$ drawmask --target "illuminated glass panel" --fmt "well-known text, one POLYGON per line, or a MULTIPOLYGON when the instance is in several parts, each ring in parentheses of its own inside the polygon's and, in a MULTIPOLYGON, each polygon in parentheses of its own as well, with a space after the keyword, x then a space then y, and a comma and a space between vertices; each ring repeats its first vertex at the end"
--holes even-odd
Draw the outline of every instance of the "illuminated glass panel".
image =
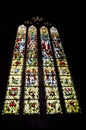
MULTIPOLYGON (((22 109, 23 109, 23 114, 38 114, 40 113, 39 106, 40 108, 39 99, 39 83, 38 74, 42 72, 38 72, 38 48, 37 33, 37 29, 35 26, 31 25, 31 26, 27 25, 27 32, 26 30, 26 26, 22 25, 18 27, 15 43, 13 51, 13 55, 10 70, 8 79, 7 83, 6 94, 2 112, 2 114, 14 114, 16 115, 20 113, 20 106, 24 105, 22 109), (24 100, 24 104, 20 103, 24 100), (24 97, 22 99, 21 95, 22 96, 24 97), (27 38, 26 36, 27 33, 27 38), (24 87, 24 92, 23 90, 24 87), (22 100, 21 102, 19 101, 22 100)), ((50 28, 51 39, 52 43, 50 41, 49 33, 47 28, 43 25, 40 29, 40 39, 39 44, 41 44, 42 59, 43 71, 43 78, 45 94, 46 106, 46 112, 47 114, 51 114, 62 113, 62 109, 61 108, 59 92, 58 87, 58 82, 60 79, 61 88, 65 105, 66 111, 69 113, 76 113, 80 111, 80 107, 79 104, 75 90, 73 80, 70 73, 69 67, 67 61, 61 41, 59 34, 56 28, 52 27, 53 28, 50 28), (58 78, 57 75, 57 69, 58 68, 59 79, 58 78), (57 66, 57 68, 55 68, 56 67, 55 62, 57 66)))
POLYGON ((56 75, 54 63, 52 50, 50 41, 49 36, 48 29, 44 26, 43 25, 40 29, 41 46, 42 55, 43 67, 44 83, 45 89, 46 107, 46 113, 49 114, 60 113, 62 112, 60 102, 58 88, 57 80, 56 75))
POLYGON ((68 113, 75 112, 76 112, 76 113, 80 111, 80 109, 76 94, 74 87, 73 79, 72 79, 69 69, 68 65, 64 51, 60 38, 59 34, 56 28, 52 27, 51 26, 50 30, 52 42, 53 46, 56 59, 56 64, 57 62, 58 69, 60 80, 60 81, 62 88, 63 96, 65 104, 66 110, 68 113))
POLYGON ((8 79, 6 94, 4 103, 4 107, 2 113, 3 114, 19 114, 19 110, 20 106, 19 105, 20 101, 20 97, 21 89, 22 81, 20 80, 22 80, 23 64, 24 57, 25 47, 26 30, 26 27, 23 25, 22 25, 18 27, 18 29, 16 37, 15 44, 13 52, 12 63, 11 62, 10 73, 8 79))
POLYGON ((24 103, 24 114, 38 114, 39 112, 39 91, 38 84, 39 86, 38 81, 38 50, 37 35, 37 31, 36 27, 34 27, 33 25, 29 27, 28 30, 27 46, 26 53, 27 51, 26 58, 26 67, 25 74, 26 74, 25 78, 26 76, 25 81, 25 88, 24 103))

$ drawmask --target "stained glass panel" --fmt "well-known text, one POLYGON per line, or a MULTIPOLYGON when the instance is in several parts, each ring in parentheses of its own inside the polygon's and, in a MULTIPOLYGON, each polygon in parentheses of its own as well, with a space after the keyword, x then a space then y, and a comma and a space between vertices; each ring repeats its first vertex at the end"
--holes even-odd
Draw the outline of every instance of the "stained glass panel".
POLYGON ((70 73, 69 68, 66 57, 64 51, 60 37, 58 32, 56 28, 52 27, 51 26, 50 30, 52 42, 54 50, 56 61, 58 68, 59 75, 60 79, 60 81, 62 88, 63 96, 65 104, 66 110, 68 113, 75 112, 79 112, 80 110, 79 104, 77 98, 75 91, 74 86, 73 80, 70 73))
POLYGON ((23 25, 22 25, 18 27, 18 29, 16 37, 15 44, 13 52, 12 63, 11 62, 10 73, 8 79, 6 95, 4 103, 4 107, 2 113, 3 114, 19 114, 19 110, 20 106, 19 107, 20 100, 21 90, 22 80, 23 64, 24 59, 25 45, 26 29, 27 28, 23 25))
POLYGON ((38 114, 39 112, 39 91, 38 84, 39 86, 38 81, 38 50, 37 35, 37 31, 36 27, 32 25, 32 27, 31 25, 28 29, 27 47, 26 52, 27 52, 26 57, 26 66, 25 75, 26 73, 25 78, 25 88, 24 92, 25 90, 24 103, 24 114, 38 114))

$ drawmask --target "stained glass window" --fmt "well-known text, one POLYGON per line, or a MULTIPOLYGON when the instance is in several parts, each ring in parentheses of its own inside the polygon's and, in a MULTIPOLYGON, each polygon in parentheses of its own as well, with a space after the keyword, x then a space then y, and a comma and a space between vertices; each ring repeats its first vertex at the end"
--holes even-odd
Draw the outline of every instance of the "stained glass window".
POLYGON ((36 20, 34 17, 33 20, 38 23, 36 24, 35 25, 28 21, 26 21, 24 25, 20 25, 18 28, 14 45, 13 52, 12 60, 8 78, 7 83, 5 99, 4 104, 3 102, 2 114, 13 114, 17 115, 22 113, 22 114, 26 115, 27 113, 28 115, 35 114, 41 114, 41 110, 46 112, 44 113, 47 114, 61 114, 65 112, 63 109, 64 108, 66 109, 66 113, 76 113, 80 112, 80 107, 75 89, 74 83, 71 74, 67 60, 58 31, 55 27, 47 27, 49 25, 47 21, 46 27, 44 22, 42 27, 39 23, 44 19, 39 19, 39 17, 36 17, 36 20), (46 110, 39 109, 44 105, 46 109, 46 110), (41 101, 44 97, 43 102, 44 104, 42 105, 41 101), (43 71, 39 70, 40 67, 43 71), (41 75, 42 78, 38 77, 41 75), (41 90, 39 89, 43 90, 45 91, 39 91, 41 90), (44 94, 44 96, 40 96, 44 94))
POLYGON ((22 79, 23 65, 24 58, 25 46, 26 31, 26 27, 23 25, 22 25, 18 27, 17 35, 16 37, 15 44, 13 52, 13 56, 11 65, 10 69, 10 73, 8 79, 7 88, 5 100, 4 104, 3 113, 4 114, 19 114, 20 104, 19 106, 20 101, 21 87, 22 83, 22 79))
POLYGON ((26 51, 27 52, 26 57, 26 70, 25 74, 26 72, 25 83, 25 91, 24 100, 25 98, 24 103, 24 114, 29 113, 27 114, 32 114, 39 113, 39 100, 38 102, 39 96, 38 80, 38 48, 37 35, 37 31, 36 27, 34 27, 33 25, 29 27, 28 30, 27 48, 26 51))
POLYGON ((56 28, 52 27, 50 29, 52 42, 53 44, 54 51, 57 65, 58 66, 58 70, 60 79, 60 81, 62 88, 63 96, 65 104, 66 110, 66 111, 70 113, 73 112, 79 112, 80 110, 79 104, 77 99, 76 92, 75 92, 73 80, 70 73, 69 68, 66 57, 64 51, 61 41, 59 34, 56 28))

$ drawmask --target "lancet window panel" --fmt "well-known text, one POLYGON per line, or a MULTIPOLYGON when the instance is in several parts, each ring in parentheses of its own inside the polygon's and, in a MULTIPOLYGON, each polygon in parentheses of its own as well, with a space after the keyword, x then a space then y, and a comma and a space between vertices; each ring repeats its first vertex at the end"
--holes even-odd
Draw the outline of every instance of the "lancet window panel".
POLYGON ((25 74, 25 88, 24 103, 24 114, 39 114, 40 110, 39 109, 39 89, 38 85, 39 87, 38 74, 38 49, 37 34, 37 29, 36 27, 32 25, 32 26, 29 27, 28 30, 27 42, 26 57, 26 65, 25 69, 26 67, 25 74))
POLYGON ((56 28, 52 27, 51 26, 50 30, 52 42, 54 50, 56 61, 59 74, 61 86, 62 86, 62 91, 65 104, 66 112, 71 113, 76 113, 80 111, 79 102, 78 102, 75 90, 73 81, 69 68, 65 54, 62 44, 59 33, 58 32, 56 28))
POLYGON ((5 98, 4 105, 2 112, 2 114, 19 114, 20 106, 21 89, 22 81, 23 64, 24 59, 25 47, 25 43, 26 31, 26 27, 24 25, 20 25, 18 28, 16 38, 14 47, 13 52, 12 62, 11 64, 10 71, 7 83, 7 87, 6 94, 5 98))

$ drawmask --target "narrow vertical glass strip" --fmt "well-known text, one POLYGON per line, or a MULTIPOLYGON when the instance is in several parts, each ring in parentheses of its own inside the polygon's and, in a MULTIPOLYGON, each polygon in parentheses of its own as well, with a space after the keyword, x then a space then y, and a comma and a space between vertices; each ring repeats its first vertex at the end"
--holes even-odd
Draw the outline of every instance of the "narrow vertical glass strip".
POLYGON ((51 26, 50 30, 52 42, 53 46, 56 59, 56 64, 57 62, 58 69, 60 80, 60 81, 62 88, 63 96, 65 104, 66 110, 68 113, 76 113, 80 111, 80 109, 76 94, 74 87, 73 79, 72 79, 69 68, 66 57, 64 51, 61 41, 59 34, 56 28, 52 27, 51 26))
POLYGON ((23 64, 24 57, 25 47, 26 31, 26 27, 23 25, 22 25, 18 27, 16 38, 14 47, 12 61, 10 69, 10 73, 8 79, 6 94, 4 103, 4 107, 2 113, 3 114, 19 114, 19 108, 20 108, 19 104, 20 100, 21 86, 22 85, 21 82, 22 84, 21 78, 22 80, 23 64))
POLYGON ((43 25, 40 29, 41 46, 42 55, 43 65, 44 83, 46 96, 45 95, 46 101, 46 113, 49 114, 61 113, 62 111, 60 103, 58 88, 57 78, 56 75, 54 63, 52 50, 49 36, 48 29, 44 26, 43 25))
POLYGON ((24 114, 39 114, 39 100, 38 102, 39 97, 38 78, 38 50, 37 35, 37 31, 36 27, 32 25, 32 27, 31 25, 28 29, 27 47, 26 53, 26 70, 25 83, 25 87, 24 102, 24 114))

